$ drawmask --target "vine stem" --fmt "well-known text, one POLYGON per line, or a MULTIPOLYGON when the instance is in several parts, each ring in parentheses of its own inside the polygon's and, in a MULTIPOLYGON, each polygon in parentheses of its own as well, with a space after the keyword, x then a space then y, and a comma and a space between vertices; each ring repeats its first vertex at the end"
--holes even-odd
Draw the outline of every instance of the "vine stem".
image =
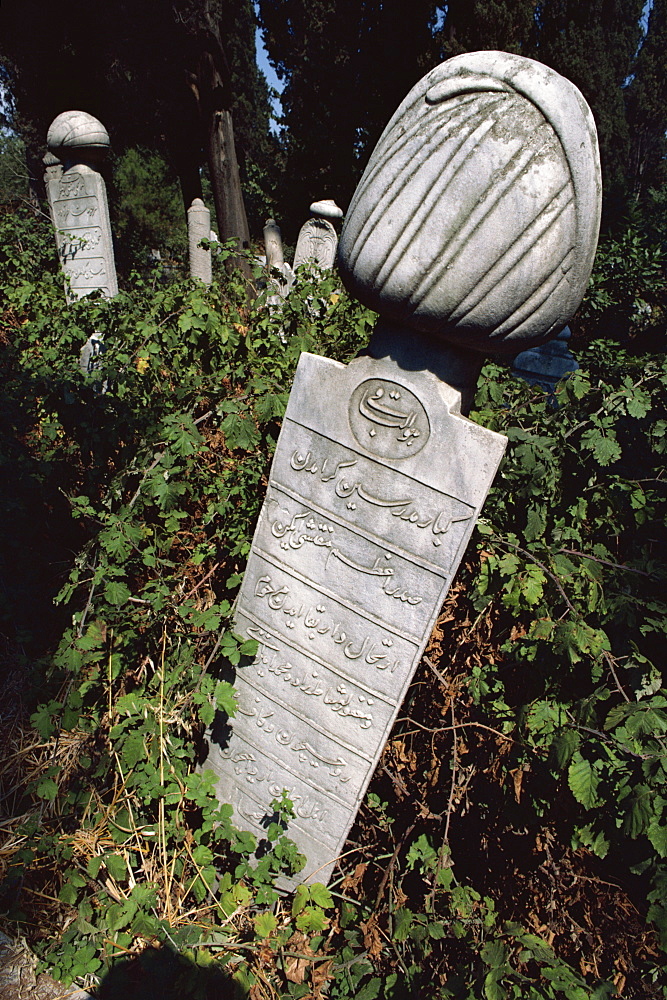
MULTIPOLYGON (((452 772, 448 802, 447 807, 444 834, 443 841, 444 845, 448 845, 449 841, 449 833, 451 817, 453 809, 457 775, 458 769, 458 761, 457 738, 456 731, 457 727, 454 709, 454 697, 450 703, 450 711, 452 723, 453 739, 452 772)), ((439 851, 438 868, 440 867, 440 853, 439 851)))
POLYGON ((166 622, 162 634, 162 644, 160 664, 159 711, 159 769, 161 794, 159 804, 159 817, 160 843, 164 878, 165 908, 168 920, 170 921, 171 915, 170 891, 166 847, 165 811, 164 800, 164 754, 165 750, 164 735, 164 676, 166 652, 166 622))
POLYGON ((577 550, 562 548, 558 550, 561 553, 577 556, 612 568, 632 573, 646 577, 651 577, 652 574, 635 568, 620 564, 591 555, 577 550))

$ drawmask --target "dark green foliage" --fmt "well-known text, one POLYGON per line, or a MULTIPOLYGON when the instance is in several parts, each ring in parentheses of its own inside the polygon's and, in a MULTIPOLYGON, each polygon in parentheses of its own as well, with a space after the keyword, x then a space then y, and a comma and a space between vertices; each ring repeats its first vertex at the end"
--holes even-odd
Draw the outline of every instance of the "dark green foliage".
MULTIPOLYGON (((48 225, 20 215, 0 217, 3 463, 3 572, 9 612, 1 626, 10 640, 19 622, 28 657, 44 656, 25 746, 6 772, 11 837, 1 905, 58 977, 102 976, 102 997, 153 977, 167 997, 223 996, 404 998, 599 1000, 612 995, 626 959, 627 997, 658 998, 665 984, 667 703, 662 666, 665 627, 663 527, 667 373, 663 359, 595 341, 581 354, 582 371, 558 390, 558 405, 489 363, 478 391, 476 419, 509 435, 510 448, 432 642, 351 836, 342 871, 329 888, 311 884, 281 902, 273 886, 277 871, 298 869, 300 857, 283 834, 293 806, 284 796, 276 800, 259 863, 250 864, 255 839, 233 829, 207 775, 195 769, 205 726, 234 713, 233 668, 255 651, 231 632, 231 614, 298 353, 304 348, 348 361, 367 341, 374 317, 337 290, 337 275, 301 277, 279 318, 248 298, 245 283, 221 269, 222 283, 209 288, 183 279, 153 288, 137 278, 115 299, 65 303, 48 225), (77 351, 91 331, 103 332, 107 349, 97 372, 84 377, 76 366, 77 351), (619 879, 642 910, 604 913, 605 887, 619 879), (599 929, 585 913, 600 898, 596 919, 609 937, 632 925, 637 940, 613 939, 595 958, 599 929), (50 560, 49 538, 70 532, 57 568, 31 577, 50 560), (30 561, 20 557, 31 514, 30 561)), ((662 294, 650 248, 628 236, 623 250, 608 242, 584 320, 590 339, 597 314, 636 317, 638 301, 658 303, 662 294), (620 279, 604 282, 614 259, 620 279)))
POLYGON ((6 75, 13 100, 12 124, 25 139, 34 190, 40 189, 46 131, 53 118, 64 110, 81 109, 97 116, 108 128, 114 149, 121 155, 129 148, 147 149, 168 160, 182 184, 187 207, 194 196, 201 196, 199 168, 207 159, 211 116, 222 108, 230 109, 234 121, 237 152, 248 187, 255 229, 263 222, 264 202, 272 197, 269 176, 273 146, 268 130, 270 108, 267 84, 255 63, 255 16, 250 1, 209 0, 204 4, 181 0, 146 0, 139 5, 120 0, 94 7, 77 0, 70 5, 66 16, 44 0, 7 0, 0 12, 0 65, 6 75), (209 93, 207 77, 211 62, 215 62, 219 83, 209 93))
POLYGON ((390 3, 322 0, 313 3, 306 0, 261 0, 259 7, 269 57, 285 87, 281 95, 285 126, 285 164, 280 206, 287 238, 293 239, 310 201, 331 196, 344 208, 349 202, 364 162, 394 110, 423 73, 438 61, 431 30, 437 6, 429 0, 409 3, 399 0, 390 3))
POLYGON ((282 99, 285 112, 285 174, 281 192, 281 214, 294 228, 310 198, 328 193, 346 205, 380 132, 414 83, 441 60, 468 51, 499 48, 545 62, 577 85, 592 108, 599 132, 605 196, 604 225, 612 228, 639 201, 649 221, 651 192, 663 184, 667 100, 665 94, 665 0, 653 2, 647 22, 643 21, 644 0, 454 0, 448 4, 391 2, 378 5, 374 0, 347 0, 343 6, 326 0, 313 4, 298 0, 261 0, 259 8, 270 58, 285 86, 282 99))

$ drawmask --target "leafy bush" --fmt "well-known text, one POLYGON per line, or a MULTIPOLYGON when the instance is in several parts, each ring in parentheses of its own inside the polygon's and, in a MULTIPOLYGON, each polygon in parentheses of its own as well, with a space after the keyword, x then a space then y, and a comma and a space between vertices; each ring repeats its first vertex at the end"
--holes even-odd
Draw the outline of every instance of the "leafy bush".
POLYGON ((491 363, 483 371, 474 418, 509 435, 509 452, 350 839, 351 853, 331 887, 303 887, 286 900, 273 888, 276 872, 298 870, 299 856, 284 834, 292 803, 277 799, 266 852, 253 866, 254 838, 231 827, 229 808, 216 802, 211 775, 196 769, 202 734, 217 707, 233 716, 236 701, 224 672, 254 650, 232 634, 231 615, 296 362, 303 348, 347 361, 367 342, 374 317, 339 290, 336 276, 303 275, 280 315, 272 315, 235 274, 209 288, 183 279, 154 289, 139 277, 115 299, 65 303, 48 238, 25 219, 1 219, 3 465, 9 474, 0 509, 12 525, 38 521, 31 544, 38 557, 45 533, 75 541, 75 554, 61 570, 55 618, 50 610, 52 580, 28 578, 19 552, 25 539, 7 531, 5 560, 12 573, 9 627, 21 617, 28 654, 46 656, 30 723, 4 771, 11 807, 5 853, 5 909, 59 979, 115 978, 125 962, 153 976, 160 944, 174 995, 195 997, 218 986, 249 997, 472 997, 602 998, 628 983, 629 996, 660 996, 667 939, 665 800, 667 708, 659 654, 666 621, 660 582, 661 473, 653 471, 665 451, 665 366, 662 358, 637 358, 601 342, 591 343, 578 374, 558 390, 558 406, 491 363), (602 897, 614 871, 648 900, 643 950, 629 967, 630 948, 604 951, 586 917, 558 913, 566 875, 602 897), (549 892, 524 890, 518 856, 526 845, 551 877, 549 892), (77 351, 93 331, 103 334, 106 351, 92 376, 77 370, 77 351), (35 589, 31 616, 24 612, 28 583, 35 589))

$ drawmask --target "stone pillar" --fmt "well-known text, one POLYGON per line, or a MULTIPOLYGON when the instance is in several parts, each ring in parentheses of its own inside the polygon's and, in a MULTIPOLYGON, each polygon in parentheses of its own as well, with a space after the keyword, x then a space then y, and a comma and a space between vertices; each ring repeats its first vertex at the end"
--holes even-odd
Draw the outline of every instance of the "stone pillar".
POLYGON ((210 733, 209 765, 216 771, 219 799, 233 805, 235 822, 262 840, 273 813, 271 802, 286 790, 296 813, 286 831, 307 858, 300 880, 329 880, 441 608, 503 454, 507 439, 465 418, 484 356, 538 343, 563 328, 584 295, 594 256, 600 213, 600 173, 596 131, 590 111, 578 89, 546 66, 506 52, 462 54, 434 69, 413 88, 384 131, 356 191, 341 235, 338 264, 346 286, 381 316, 367 352, 347 365, 304 353, 299 362, 237 606, 236 629, 259 644, 255 661, 237 669, 238 713, 210 733))
POLYGON ((263 232, 264 237, 266 260, 266 266, 269 276, 270 287, 274 293, 267 298, 268 305, 273 308, 279 308, 288 294, 294 279, 293 271, 289 264, 285 262, 283 249, 282 238, 280 229, 274 220, 270 217, 266 222, 263 232))
POLYGON ((211 236, 210 213, 200 198, 195 198, 187 212, 188 224, 189 254, 190 274, 192 278, 197 278, 208 284, 212 284, 212 257, 210 249, 205 248, 200 245, 203 239, 210 240, 211 236))
POLYGON ((64 273, 69 279, 68 296, 72 301, 99 289, 106 298, 115 296, 118 290, 105 184, 97 168, 109 147, 109 137, 103 125, 94 117, 84 112, 70 111, 60 115, 52 122, 47 135, 47 142, 51 156, 62 163, 62 172, 58 177, 57 162, 47 164, 47 187, 55 228, 57 246, 64 273))

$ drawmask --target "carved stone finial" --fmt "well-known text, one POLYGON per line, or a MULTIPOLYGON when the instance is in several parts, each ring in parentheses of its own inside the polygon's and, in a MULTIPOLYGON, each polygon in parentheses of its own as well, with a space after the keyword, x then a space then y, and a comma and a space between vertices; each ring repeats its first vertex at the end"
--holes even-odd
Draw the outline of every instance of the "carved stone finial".
POLYGON ((420 331, 434 339, 483 353, 512 352, 542 342, 563 328, 579 305, 590 275, 599 231, 601 184, 596 129, 589 107, 575 85, 540 63, 512 54, 488 51, 463 54, 436 67, 413 88, 385 129, 373 153, 347 213, 339 248, 339 263, 344 283, 359 299, 397 327, 420 331))
POLYGON ((83 154, 87 157, 101 157, 108 151, 110 144, 108 132, 102 123, 95 117, 85 112, 77 111, 68 111, 57 116, 51 124, 47 134, 47 144, 50 152, 62 159, 64 156, 71 160, 73 153, 83 154))
POLYGON ((333 199, 324 199, 315 202, 310 205, 310 209, 311 214, 325 218, 332 219, 342 219, 344 214, 343 212, 333 199))

